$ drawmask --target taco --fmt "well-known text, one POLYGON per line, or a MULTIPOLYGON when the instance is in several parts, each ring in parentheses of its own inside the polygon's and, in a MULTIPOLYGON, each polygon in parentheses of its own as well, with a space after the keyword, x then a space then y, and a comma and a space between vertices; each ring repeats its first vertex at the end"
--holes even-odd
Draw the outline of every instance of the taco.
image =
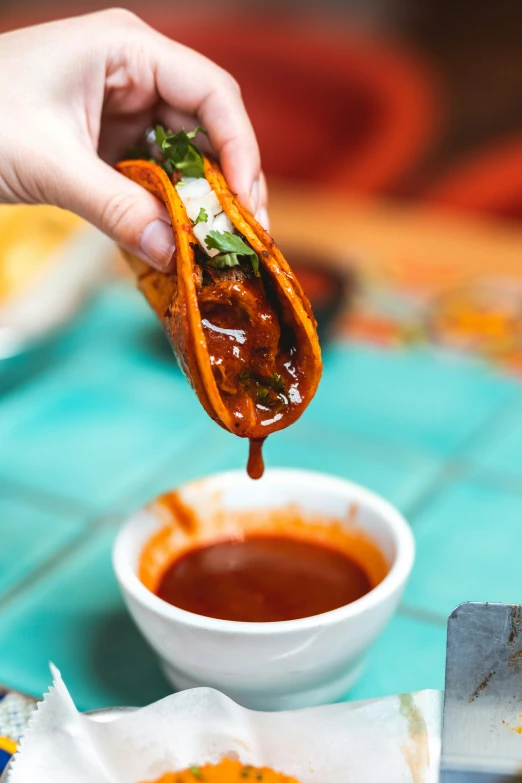
POLYGON ((139 287, 160 319, 181 366, 207 413, 226 430, 251 441, 249 473, 254 479, 262 475, 261 445, 267 435, 286 427, 299 418, 315 394, 322 371, 321 357, 314 315, 301 287, 274 241, 230 191, 217 162, 201 153, 193 140, 198 131, 173 133, 158 126, 153 147, 117 164, 117 170, 165 202, 174 231, 176 247, 173 273, 166 274, 152 269, 138 258, 124 254, 137 276, 139 287))

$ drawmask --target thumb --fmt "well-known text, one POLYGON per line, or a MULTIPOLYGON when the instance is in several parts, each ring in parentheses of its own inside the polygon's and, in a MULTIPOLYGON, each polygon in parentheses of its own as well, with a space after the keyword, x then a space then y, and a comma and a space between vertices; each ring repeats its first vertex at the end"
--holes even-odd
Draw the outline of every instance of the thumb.
POLYGON ((175 246, 174 234, 166 208, 158 199, 143 188, 125 177, 91 153, 84 151, 75 157, 74 178, 66 174, 60 188, 60 204, 86 219, 127 250, 161 271, 171 271, 175 246))

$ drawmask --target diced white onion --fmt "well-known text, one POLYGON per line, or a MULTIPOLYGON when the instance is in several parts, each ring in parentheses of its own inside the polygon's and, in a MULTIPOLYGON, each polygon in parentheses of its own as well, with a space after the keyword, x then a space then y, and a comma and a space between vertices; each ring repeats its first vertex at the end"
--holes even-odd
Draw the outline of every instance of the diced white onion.
POLYGON ((188 216, 191 220, 195 221, 199 215, 201 209, 204 209, 209 217, 217 215, 222 210, 217 197, 214 192, 212 192, 202 199, 189 199, 185 201, 185 205, 188 216))
POLYGON ((189 218, 195 223, 202 208, 206 211, 208 218, 207 222, 201 222, 194 226, 193 230, 196 238, 204 251, 211 257, 218 255, 220 250, 208 248, 205 242, 205 238, 212 229, 221 232, 234 232, 234 227, 227 215, 223 212, 217 196, 205 178, 191 178, 185 177, 176 186, 179 196, 185 207, 189 218))
POLYGON ((208 214, 217 215, 222 211, 222 208, 219 201, 217 196, 214 191, 212 191, 201 200, 201 206, 206 210, 208 214))
MULTIPOLYGON (((188 200, 185 205, 188 217, 195 222, 199 215, 201 206, 200 208, 201 201, 197 200, 188 200)), ((213 217, 210 213, 208 217, 213 217)))
POLYGON ((214 221, 213 230, 221 232, 227 232, 234 233, 234 228, 232 223, 228 216, 223 212, 221 214, 217 215, 214 221))
POLYGON ((211 192, 211 188, 208 182, 205 178, 199 178, 189 182, 184 182, 182 187, 177 188, 180 198, 185 205, 188 200, 195 200, 202 199, 211 192))
POLYGON ((202 247, 210 257, 212 257, 219 254, 219 250, 212 248, 208 248, 205 242, 205 239, 208 234, 213 228, 213 219, 214 218, 210 217, 208 222, 198 224, 193 228, 194 234, 202 247))

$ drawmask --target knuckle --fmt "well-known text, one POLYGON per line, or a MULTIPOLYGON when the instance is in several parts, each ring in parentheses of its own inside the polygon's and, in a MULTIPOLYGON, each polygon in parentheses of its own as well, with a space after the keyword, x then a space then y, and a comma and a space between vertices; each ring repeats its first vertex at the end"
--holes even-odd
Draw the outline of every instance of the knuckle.
POLYGON ((224 69, 223 68, 221 74, 224 87, 230 92, 234 92, 239 95, 241 94, 241 90, 240 86, 238 82, 234 76, 224 69))
POLYGON ((106 9, 100 12, 106 19, 115 24, 120 24, 124 25, 141 23, 141 19, 133 12, 125 8, 119 7, 111 7, 113 8, 106 9))
POLYGON ((133 211, 134 199, 130 194, 121 194, 110 196, 104 206, 101 214, 100 221, 104 231, 109 235, 124 244, 133 244, 133 227, 135 223, 132 218, 133 211))

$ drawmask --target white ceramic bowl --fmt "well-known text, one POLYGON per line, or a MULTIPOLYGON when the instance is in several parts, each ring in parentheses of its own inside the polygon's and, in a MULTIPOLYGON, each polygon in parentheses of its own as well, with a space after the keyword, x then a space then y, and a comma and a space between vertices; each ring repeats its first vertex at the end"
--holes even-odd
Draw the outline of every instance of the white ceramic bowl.
POLYGON ((115 543, 113 557, 115 572, 128 607, 138 627, 158 655, 166 675, 175 688, 182 689, 203 685, 214 687, 244 706, 264 710, 301 708, 339 700, 351 687, 361 673, 367 649, 382 631, 397 607, 413 564, 414 542, 410 528, 400 513, 384 500, 362 487, 339 478, 308 471, 272 469, 259 481, 251 481, 243 471, 223 473, 184 486, 180 492, 184 502, 194 507, 201 518, 218 496, 221 507, 240 511, 299 506, 305 513, 343 519, 355 504, 357 508, 356 523, 371 536, 387 560, 390 570, 382 582, 363 597, 346 606, 317 616, 277 623, 246 623, 220 620, 197 615, 168 604, 149 591, 138 577, 138 561, 144 545, 165 523, 151 506, 133 515, 120 532, 115 543))

